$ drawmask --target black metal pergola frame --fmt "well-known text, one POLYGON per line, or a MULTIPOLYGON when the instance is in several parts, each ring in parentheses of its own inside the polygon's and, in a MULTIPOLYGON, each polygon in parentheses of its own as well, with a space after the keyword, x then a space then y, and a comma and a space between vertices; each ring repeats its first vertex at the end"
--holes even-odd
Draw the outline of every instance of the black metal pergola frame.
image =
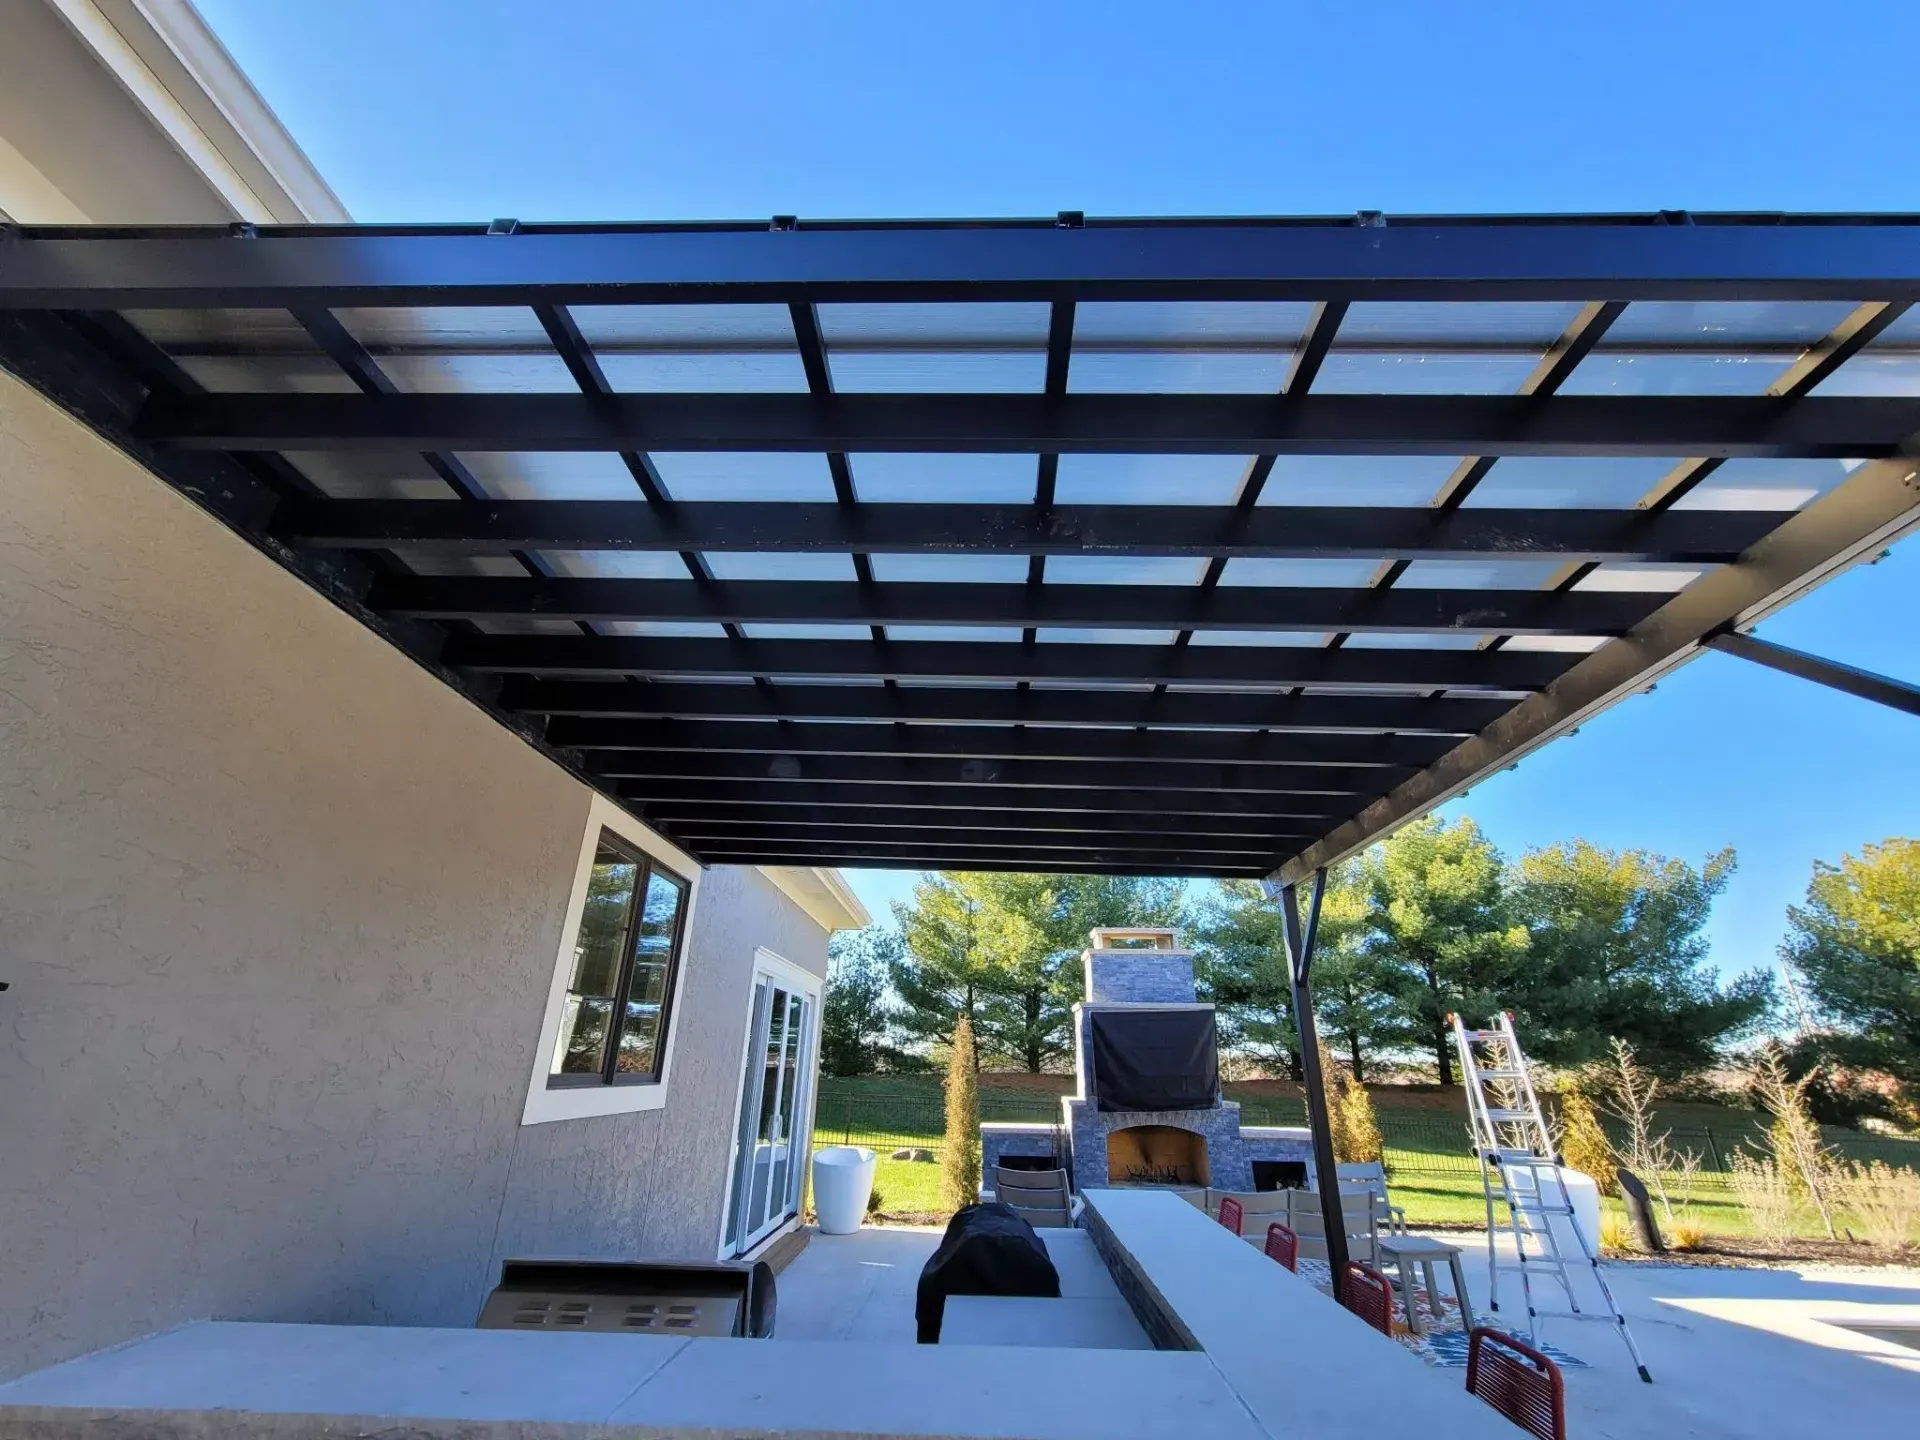
POLYGON ((1745 633, 1764 616, 1920 525, 1920 397, 1820 391, 1920 301, 1920 216, 1660 215, 1282 220, 889 223, 112 229, 0 227, 0 362, 591 784, 707 863, 924 866, 1259 878, 1279 886, 1335 1273, 1345 1252, 1311 1018, 1310 963, 1327 868, 1711 647, 1918 711, 1915 687, 1772 646, 1745 633), (1310 306, 1272 393, 1085 393, 1075 388, 1076 314, 1096 305, 1252 303, 1310 306), (1511 394, 1316 392, 1357 306, 1559 301, 1573 312, 1511 394), (1786 356, 1761 394, 1563 393, 1636 302, 1841 302, 1838 322, 1786 356), (841 393, 829 307, 1008 304, 1046 307, 1030 393, 841 393), (578 312, 602 306, 778 306, 805 386, 791 393, 634 393, 615 385, 578 312), (565 367, 566 391, 451 394, 404 388, 350 314, 509 306, 535 317, 541 357, 565 367), (200 383, 189 350, 153 339, 143 314, 282 311, 330 379, 313 394, 200 383), (1063 456, 1244 456, 1230 503, 1071 504, 1057 494, 1063 456), (1423 505, 1262 504, 1274 468, 1300 456, 1450 457, 1449 475, 1423 505), (1509 458, 1672 460, 1631 508, 1482 508, 1474 491, 1509 458), (1021 503, 873 502, 858 492, 862 456, 1008 454, 1032 457, 1032 498, 1021 503), (773 504, 676 496, 655 455, 772 452, 820 457, 832 497, 773 504), (1723 465, 1752 459, 1849 461, 1848 477, 1799 509, 1690 509, 1683 503, 1723 465), (568 452, 614 455, 632 483, 626 498, 587 500, 494 493, 467 457, 568 452), (432 478, 438 499, 337 493, 296 461, 318 451, 346 466, 404 452, 432 478), (1053 557, 1182 558, 1202 567, 1191 585, 1056 583, 1053 557), (1415 564, 1457 560, 1550 562, 1552 579, 1529 589, 1400 586, 1415 564), (878 577, 873 557, 1022 556, 1024 580, 949 584, 878 577), (1365 585, 1233 584, 1235 561, 1374 562, 1365 585), (722 579, 715 556, 845 556, 842 579, 722 579), (678 558, 685 579, 562 574, 553 551, 678 558), (1598 569, 1621 561, 1691 566, 1701 573, 1677 592, 1582 587, 1598 569), (1018 632, 1018 643, 894 635, 924 625, 1018 632), (1475 648, 1363 648, 1367 637, 1465 636, 1475 648), (1174 636, 1115 644, 1048 641, 1052 628, 1174 636), (1194 644, 1195 636, 1312 636, 1304 646, 1194 644), (828 638, 755 635, 759 625, 855 627, 828 638), (1583 637, 1582 650, 1511 648, 1515 637, 1583 637))

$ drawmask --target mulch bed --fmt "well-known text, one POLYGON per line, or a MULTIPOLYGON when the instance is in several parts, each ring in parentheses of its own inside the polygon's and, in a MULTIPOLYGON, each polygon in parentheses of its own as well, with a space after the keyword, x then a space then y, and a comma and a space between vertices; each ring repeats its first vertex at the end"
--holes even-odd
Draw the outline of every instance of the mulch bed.
POLYGON ((1910 1268, 1920 1264, 1920 1254, 1910 1247, 1906 1251, 1892 1252, 1855 1241, 1796 1238, 1782 1245, 1752 1237, 1711 1236, 1693 1251, 1670 1250, 1661 1255, 1639 1250, 1606 1249, 1602 1254, 1609 1260, 1631 1263, 1676 1265, 1715 1268, 1787 1268, 1812 1264, 1853 1268, 1910 1268))

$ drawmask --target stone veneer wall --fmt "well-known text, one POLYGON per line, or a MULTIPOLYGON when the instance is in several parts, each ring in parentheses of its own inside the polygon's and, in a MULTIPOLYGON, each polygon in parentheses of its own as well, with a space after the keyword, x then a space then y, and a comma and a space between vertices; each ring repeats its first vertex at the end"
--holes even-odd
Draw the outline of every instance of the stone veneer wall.
POLYGON ((1201 1135, 1207 1143, 1211 1187, 1228 1190, 1252 1190, 1252 1171, 1241 1140, 1238 1102, 1228 1102, 1207 1109, 1144 1112, 1099 1110, 1094 1102, 1064 1098, 1063 1105, 1072 1142, 1075 1188, 1103 1188, 1109 1186, 1107 1136, 1115 1130, 1156 1124, 1186 1130, 1201 1135))
POLYGON ((1196 997, 1193 958, 1189 952, 1148 950, 1106 950, 1083 952, 1085 977, 1084 998, 1089 1003, 1131 1003, 1192 1004, 1196 997))

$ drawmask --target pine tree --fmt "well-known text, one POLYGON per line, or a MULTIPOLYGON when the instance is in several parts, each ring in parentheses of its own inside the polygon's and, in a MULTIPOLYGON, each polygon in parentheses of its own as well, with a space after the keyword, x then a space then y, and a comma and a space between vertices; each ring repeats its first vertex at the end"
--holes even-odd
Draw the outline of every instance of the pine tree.
POLYGON ((978 1202, 981 1179, 981 1159, 979 1145, 979 1102, 975 1044, 972 1021, 962 1013, 954 1024, 946 1080, 946 1116, 942 1156, 941 1203, 944 1211, 954 1211, 978 1202))

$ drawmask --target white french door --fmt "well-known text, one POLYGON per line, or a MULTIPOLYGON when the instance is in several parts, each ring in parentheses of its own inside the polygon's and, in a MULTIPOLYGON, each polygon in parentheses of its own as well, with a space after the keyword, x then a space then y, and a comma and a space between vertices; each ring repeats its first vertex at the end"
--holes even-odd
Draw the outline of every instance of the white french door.
POLYGON ((756 970, 732 1169, 726 1249, 731 1254, 745 1253, 798 1212, 810 1138, 815 1035, 818 1017, 818 982, 772 956, 763 956, 756 970))

